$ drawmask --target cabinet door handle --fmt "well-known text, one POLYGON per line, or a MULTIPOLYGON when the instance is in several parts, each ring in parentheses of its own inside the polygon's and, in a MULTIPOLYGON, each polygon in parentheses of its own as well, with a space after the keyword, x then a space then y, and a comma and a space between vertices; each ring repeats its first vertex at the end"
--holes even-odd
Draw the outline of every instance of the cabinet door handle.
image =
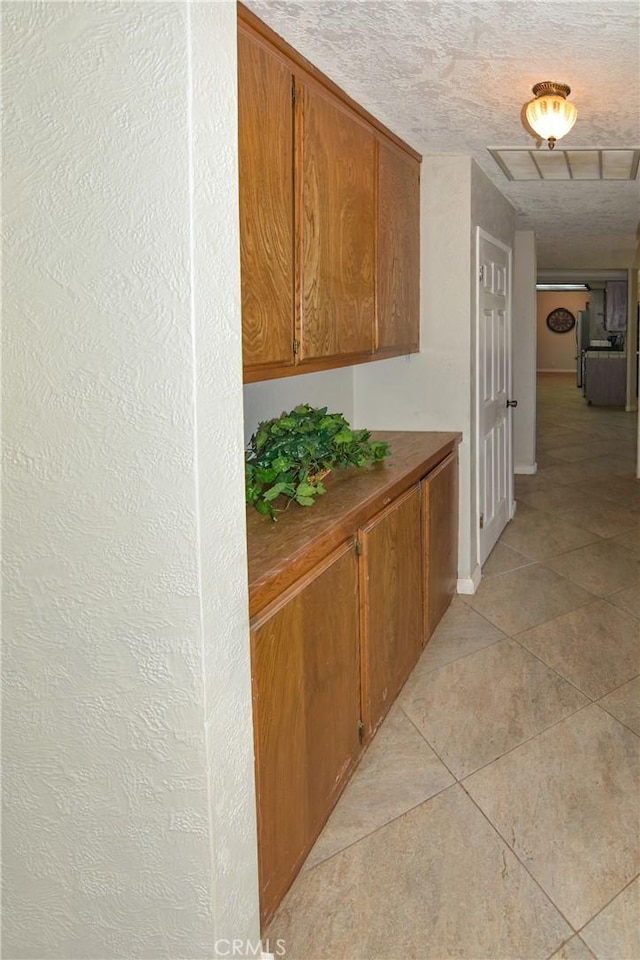
POLYGON ((516 400, 507 400, 506 404, 507 408, 510 407, 514 407, 514 408, 518 406, 518 401, 516 400))

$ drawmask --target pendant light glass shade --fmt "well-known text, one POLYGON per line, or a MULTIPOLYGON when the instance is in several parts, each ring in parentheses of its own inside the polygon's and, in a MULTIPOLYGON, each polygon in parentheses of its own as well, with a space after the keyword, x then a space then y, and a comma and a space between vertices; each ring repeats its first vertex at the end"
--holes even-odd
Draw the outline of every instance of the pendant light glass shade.
POLYGON ((556 141, 568 133, 573 126, 577 117, 577 111, 574 105, 566 99, 571 90, 567 85, 549 81, 536 84, 533 88, 535 98, 526 104, 526 117, 529 125, 541 139, 547 140, 549 148, 553 149, 556 141))

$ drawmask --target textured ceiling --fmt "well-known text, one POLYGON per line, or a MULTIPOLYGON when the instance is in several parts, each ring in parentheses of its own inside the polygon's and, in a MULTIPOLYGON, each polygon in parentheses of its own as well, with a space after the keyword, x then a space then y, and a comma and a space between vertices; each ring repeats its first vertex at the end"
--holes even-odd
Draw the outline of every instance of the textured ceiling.
POLYGON ((520 113, 534 83, 545 79, 569 83, 578 113, 576 125, 562 142, 562 147, 640 147, 640 3, 636 0, 557 2, 550 0, 265 0, 248 0, 247 6, 361 104, 423 154, 450 153, 471 155, 518 211, 518 227, 537 231, 539 267, 592 269, 632 265, 640 210, 639 182, 509 182, 488 153, 487 147, 530 146, 534 143, 521 124, 520 113))

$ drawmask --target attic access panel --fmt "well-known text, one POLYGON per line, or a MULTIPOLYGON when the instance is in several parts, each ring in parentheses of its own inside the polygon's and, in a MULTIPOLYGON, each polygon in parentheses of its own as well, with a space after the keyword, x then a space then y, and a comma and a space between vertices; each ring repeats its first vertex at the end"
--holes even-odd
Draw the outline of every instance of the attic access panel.
POLYGON ((506 177, 511 181, 560 180, 582 180, 632 181, 636 179, 640 162, 640 148, 556 148, 552 151, 517 147, 498 147, 487 149, 506 177))

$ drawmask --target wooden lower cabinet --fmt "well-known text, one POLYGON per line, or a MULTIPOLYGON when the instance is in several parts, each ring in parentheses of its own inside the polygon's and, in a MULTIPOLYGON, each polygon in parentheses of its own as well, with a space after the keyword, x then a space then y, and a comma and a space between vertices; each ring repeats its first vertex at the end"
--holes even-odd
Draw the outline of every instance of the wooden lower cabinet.
POLYGON ((457 575, 457 445, 461 435, 391 432, 373 435, 389 443, 393 453, 388 462, 369 469, 336 472, 326 480, 327 492, 311 509, 291 508, 275 525, 251 511, 247 515, 251 625, 252 682, 258 824, 258 850, 262 925, 268 923, 310 851, 363 752, 394 701, 455 592, 457 575))
POLYGON ((261 915, 264 922, 271 916, 317 837, 360 754, 360 665, 358 615, 358 570, 353 540, 338 549, 252 622, 252 663, 257 791, 261 915))
POLYGON ((425 618, 425 638, 429 638, 448 607, 457 588, 458 518, 458 471, 457 454, 455 450, 422 481, 423 499, 423 523, 425 546, 424 564, 425 618))
POLYGON ((363 719, 367 736, 372 735, 383 719, 420 655, 424 639, 421 509, 420 485, 416 485, 360 530, 361 618, 363 693, 363 719))

